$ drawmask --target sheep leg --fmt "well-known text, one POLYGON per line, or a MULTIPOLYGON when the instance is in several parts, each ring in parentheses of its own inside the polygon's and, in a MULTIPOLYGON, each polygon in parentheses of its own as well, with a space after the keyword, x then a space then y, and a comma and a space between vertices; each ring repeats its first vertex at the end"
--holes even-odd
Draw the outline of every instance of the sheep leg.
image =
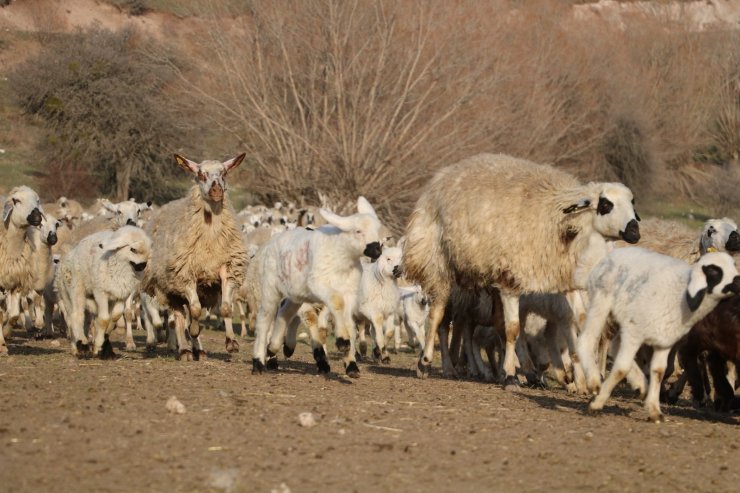
POLYGON ((409 336, 409 341, 415 341, 419 347, 423 352, 425 345, 425 329, 424 324, 419 323, 415 321, 413 322, 407 322, 406 325, 409 336))
POLYGON ((0 309, 0 356, 8 356, 8 350, 5 339, 4 334, 4 326, 5 312, 0 309))
POLYGON ((228 275, 227 265, 222 265, 219 271, 219 275, 221 282, 221 297, 220 314, 224 319, 226 336, 225 345, 227 352, 234 353, 239 351, 239 346, 233 328, 233 323, 232 319, 233 313, 233 284, 228 275))
MULTIPOLYGON (((598 393, 589 404, 588 408, 590 412, 600 411, 611 394, 615 386, 627 375, 636 354, 640 347, 640 342, 627 341, 623 340, 616 357, 611 371, 606 379, 603 383, 598 393)), ((589 323, 587 318, 587 325, 589 323)))
POLYGON ((566 343, 568 348, 569 356, 571 360, 573 376, 573 381, 575 385, 575 391, 580 394, 587 394, 588 391, 584 369, 577 351, 577 341, 578 337, 577 328, 578 327, 573 321, 565 332, 566 343))
POLYGON ((279 293, 263 293, 262 301, 257 312, 255 330, 256 333, 253 348, 253 365, 252 374, 259 374, 263 373, 265 369, 267 346, 267 338, 278 311, 280 302, 280 297, 279 293))
POLYGON ((520 332, 519 309, 519 296, 500 293, 504 318, 505 335, 506 339, 505 344, 504 369, 505 375, 504 386, 505 390, 516 390, 519 386, 519 382, 516 376, 516 343, 520 332))
MULTIPOLYGON (((193 361, 193 351, 187 339, 185 331, 186 331, 186 323, 185 312, 179 309, 173 309, 171 313, 174 327, 174 331, 177 342, 177 346, 179 351, 178 358, 181 361, 193 361)), ((186 306, 181 309, 186 311, 186 306)))
POLYGON ((570 392, 576 390, 570 384, 568 380, 557 337, 560 332, 560 326, 554 323, 547 321, 545 328, 545 336, 547 341, 547 345, 551 366, 552 366, 557 380, 559 384, 570 392))
MULTIPOLYGON (((7 294, 6 300, 6 304, 8 320, 8 329, 9 329, 16 324, 21 312, 20 311, 20 294, 16 291, 12 291, 7 294)), ((9 333, 5 333, 6 337, 10 334, 9 333)))
POLYGON ((448 343, 445 339, 448 349, 447 353, 452 365, 454 365, 458 374, 462 372, 466 362, 461 360, 460 356, 464 350, 464 348, 461 350, 463 335, 462 329, 467 325, 468 321, 463 313, 458 309, 453 318, 451 336, 448 343))
POLYGON ((594 393, 598 392, 601 382, 601 374, 597 367, 595 356, 596 348, 601 336, 611 309, 611 305, 602 293, 597 293, 592 302, 588 312, 583 330, 578 338, 576 353, 585 371, 587 388, 594 393))
POLYGON ((124 312, 123 316, 124 316, 126 334, 125 337, 125 347, 127 351, 132 351, 136 349, 136 345, 133 338, 133 326, 132 321, 134 317, 133 302, 134 293, 132 293, 125 301, 124 312))
POLYGON ((319 374, 326 374, 330 372, 330 367, 325 349, 323 345, 326 341, 322 341, 322 337, 320 333, 319 324, 320 316, 313 307, 305 311, 303 318, 304 323, 309 331, 310 338, 313 356, 317 365, 319 374))
POLYGON ((167 347, 168 351, 174 354, 178 354, 177 324, 177 321, 174 315, 174 310, 168 310, 167 317, 167 347))
POLYGON ((626 380, 632 389, 637 391, 641 399, 645 398, 646 394, 646 378, 645 374, 636 361, 633 361, 629 371, 626 376, 626 380))
POLYGON ((438 331, 440 351, 441 355, 443 376, 447 378, 457 378, 458 375, 454 365, 450 356, 449 339, 449 329, 450 325, 448 316, 443 321, 439 326, 438 331))
POLYGON ((473 329, 473 335, 471 338, 471 343, 473 360, 479 371, 485 381, 490 382, 494 381, 494 375, 491 367, 484 362, 481 356, 481 347, 478 341, 474 335, 475 331, 473 329))
POLYGON ((183 293, 187 301, 187 304, 189 308, 189 312, 192 320, 200 320, 202 312, 202 308, 197 292, 197 286, 193 284, 186 287, 184 293, 183 293))
POLYGON ((288 325, 287 330, 285 336, 285 341, 283 345, 283 353, 286 358, 290 358, 293 354, 295 350, 297 343, 297 335, 298 329, 301 324, 301 317, 293 316, 288 325))
POLYGON ((438 331, 445 313, 445 308, 448 296, 438 296, 431 304, 429 316, 429 331, 427 332, 424 347, 421 352, 417 365, 416 373, 418 378, 425 378, 429 375, 434 352, 434 338, 438 331))
POLYGON ((287 329, 290 322, 296 315, 301 306, 301 303, 296 303, 286 299, 278 311, 273 330, 267 350, 268 358, 266 364, 268 369, 277 370, 277 353, 282 348, 285 356, 290 357, 295 349, 295 338, 292 342, 293 346, 289 347, 285 338, 287 329))
POLYGON ((373 351, 373 355, 374 359, 384 364, 390 364, 390 358, 387 351, 385 338, 384 321, 382 314, 374 314, 371 320, 372 326, 374 333, 374 340, 376 346, 373 351))
POLYGON ((664 419, 660 409, 660 405, 659 398, 661 385, 667 364, 667 360, 671 350, 670 346, 669 348, 654 348, 650 368, 650 376, 648 392, 645 401, 645 406, 648 412, 649 416, 648 420, 652 422, 660 422, 664 419))
MULTIPOLYGON (((330 297, 330 301, 327 305, 335 319, 337 335, 346 333, 349 337, 349 347, 343 359, 346 374, 351 378, 358 378, 360 374, 360 370, 356 363, 355 346, 357 335, 356 328, 353 319, 352 312, 355 305, 355 300, 350 296, 335 293, 330 297)), ((339 335, 336 340, 339 341, 339 335)))
POLYGON ((245 303, 241 301, 237 301, 236 304, 239 310, 240 319, 241 333, 241 337, 246 338, 248 334, 247 330, 247 326, 246 322, 247 318, 245 303))
POLYGON ((111 324, 111 317, 108 297, 103 291, 98 291, 92 294, 95 301, 97 312, 95 320, 95 327, 96 329, 94 338, 93 355, 98 355, 100 352, 105 341, 105 336, 111 324))
POLYGON ((714 386, 715 392, 715 411, 727 412, 731 410, 731 406, 734 396, 734 386, 730 384, 727 378, 727 361, 718 351, 710 350, 708 357, 708 363, 710 372, 714 386))
POLYGON ((357 324, 358 335, 359 345, 359 351, 360 355, 364 358, 367 353, 366 328, 365 320, 360 320, 357 324))
MULTIPOLYGON (((467 373, 469 378, 478 378, 481 374, 473 349, 472 336, 472 331, 473 329, 469 320, 466 321, 462 328, 463 350, 465 351, 467 362, 467 373)), ((480 358, 480 353, 478 353, 478 358, 480 358)))

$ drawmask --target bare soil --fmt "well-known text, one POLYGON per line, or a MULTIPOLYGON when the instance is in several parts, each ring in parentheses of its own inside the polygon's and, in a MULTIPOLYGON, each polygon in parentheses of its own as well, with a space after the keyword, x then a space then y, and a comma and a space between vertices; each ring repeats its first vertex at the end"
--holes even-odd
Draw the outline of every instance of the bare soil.
POLYGON ((224 333, 208 330, 204 334, 205 348, 210 349, 208 361, 180 363, 160 349, 154 357, 144 354, 144 333, 135 332, 141 351, 122 352, 122 334, 114 333, 114 346, 122 357, 114 361, 77 360, 69 353, 67 341, 33 341, 17 331, 9 343, 10 356, 0 360, 3 395, 0 405, 0 490, 11 492, 34 491, 217 491, 295 492, 436 491, 736 491, 740 480, 740 430, 738 417, 694 409, 687 400, 664 408, 668 420, 661 424, 648 423, 640 403, 626 392, 611 400, 600 417, 584 414, 587 399, 558 390, 526 389, 511 394, 499 386, 473 381, 442 379, 437 366, 428 380, 418 380, 411 370, 417 357, 411 353, 395 354, 390 365, 361 364, 362 377, 354 381, 345 377, 337 354, 330 355, 333 370, 329 377, 317 376, 308 345, 300 342, 294 356, 276 373, 251 376, 251 344, 243 340, 241 352, 231 357, 224 352, 224 333), (187 408, 184 414, 171 414, 164 404, 175 395, 187 408), (300 412, 312 412, 318 424, 303 428, 297 419, 300 412))

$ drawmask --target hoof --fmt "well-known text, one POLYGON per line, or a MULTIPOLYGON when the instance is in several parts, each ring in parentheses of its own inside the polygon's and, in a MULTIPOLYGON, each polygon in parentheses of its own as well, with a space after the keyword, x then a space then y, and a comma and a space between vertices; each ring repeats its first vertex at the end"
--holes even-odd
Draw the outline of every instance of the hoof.
POLYGON ((367 346, 367 342, 365 341, 360 341, 359 344, 359 352, 363 357, 366 356, 368 347, 367 346))
POLYGON ((239 345, 236 339, 229 339, 228 337, 226 338, 225 347, 227 352, 230 353, 235 353, 239 352, 239 345))
POLYGON ((6 345, 5 344, 1 344, 3 345, 0 345, 0 356, 7 356, 8 354, 8 349, 6 345))
POLYGON ((206 351, 193 348, 193 360, 196 361, 205 361, 208 359, 206 351))
POLYGON ((509 391, 517 391, 520 389, 520 385, 518 380, 516 376, 510 375, 508 376, 507 376, 504 382, 504 390, 509 391))
POLYGON ((286 358, 290 358, 293 354, 295 350, 295 347, 291 348, 285 342, 283 345, 283 353, 286 358))
POLYGON ((344 338, 338 337, 336 340, 336 344, 337 350, 345 354, 348 354, 350 349, 350 342, 349 340, 344 338))
POLYGON ((390 364, 391 360, 389 356, 386 356, 382 358, 381 361, 382 364, 390 364))
POLYGON ((151 343, 147 343, 145 348, 146 352, 150 354, 155 353, 156 351, 156 343, 150 344, 151 343))
POLYGON ((136 344, 132 341, 128 341, 130 342, 126 342, 125 350, 128 351, 134 351, 137 349, 136 344))
POLYGON ((664 415, 661 413, 657 413, 659 414, 654 414, 649 416, 648 418, 648 422, 656 423, 660 423, 664 422, 664 415))
POLYGON ((373 350, 372 355, 374 360, 377 361, 381 360, 381 353, 380 349, 377 346, 373 348, 373 350))
POLYGON ((265 370, 265 366, 259 359, 255 358, 252 361, 253 366, 252 371, 252 375, 258 374, 263 374, 265 370))
POLYGON ((347 365, 346 370, 346 374, 351 378, 359 378, 360 374, 360 371, 356 363, 357 362, 352 361, 347 365))
POLYGON ((318 369, 319 374, 326 374, 330 372, 330 366, 327 360, 323 347, 316 347, 313 351, 314 358, 316 362, 318 369))
POLYGON ((276 356, 272 356, 267 359, 266 365, 266 369, 270 371, 277 371, 278 369, 278 361, 276 356))
POLYGON ((431 369, 431 363, 425 364, 423 355, 421 356, 417 363, 416 373, 418 378, 425 379, 429 376, 431 369))
POLYGON ((178 358, 179 361, 193 361, 193 355, 192 351, 185 349, 181 350, 180 350, 178 358))
POLYGON ((116 359, 116 355, 112 347, 110 340, 106 336, 106 338, 103 344, 99 355, 101 359, 106 360, 111 360, 116 359))

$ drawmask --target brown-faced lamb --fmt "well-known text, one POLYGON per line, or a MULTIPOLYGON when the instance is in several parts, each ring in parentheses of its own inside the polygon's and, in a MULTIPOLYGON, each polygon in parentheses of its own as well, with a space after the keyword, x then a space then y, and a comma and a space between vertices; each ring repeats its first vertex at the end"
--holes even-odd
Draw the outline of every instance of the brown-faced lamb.
MULTIPOLYGON (((226 175, 244 161, 245 153, 224 162, 205 160, 201 164, 175 154, 177 165, 194 176, 195 184, 187 196, 162 206, 145 228, 153 240, 152 258, 144 273, 143 289, 156 298, 159 304, 170 309, 181 361, 206 357, 199 340, 200 327, 199 322, 203 305, 214 307, 220 299, 220 315, 225 318, 231 318, 232 290, 243 282, 246 254, 236 215, 227 196, 226 175), (190 318, 190 335, 193 340, 193 346, 187 341, 185 330, 187 308, 190 318)), ((226 331, 226 348, 228 352, 238 351, 239 345, 232 331, 226 331)))
POLYGON ((406 230, 404 269, 409 279, 418 283, 431 298, 430 326, 425 347, 417 365, 417 375, 423 378, 428 375, 433 355, 433 338, 444 315, 445 306, 453 285, 500 289, 505 323, 506 345, 504 363, 505 387, 517 387, 515 348, 520 329, 519 316, 519 296, 528 293, 554 293, 571 291, 584 285, 590 268, 607 253, 606 239, 623 239, 634 244, 640 239, 638 221, 634 208, 632 192, 621 183, 591 183, 583 185, 573 176, 561 170, 504 155, 481 154, 440 170, 428 184, 418 200, 406 230))

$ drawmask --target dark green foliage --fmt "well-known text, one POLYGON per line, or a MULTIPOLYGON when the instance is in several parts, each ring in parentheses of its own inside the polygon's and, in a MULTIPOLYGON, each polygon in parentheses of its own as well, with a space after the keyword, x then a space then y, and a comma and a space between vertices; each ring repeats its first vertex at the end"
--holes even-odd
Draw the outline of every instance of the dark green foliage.
MULTIPOLYGON (((184 129, 166 101, 167 73, 159 63, 153 62, 136 48, 139 41, 133 32, 126 30, 115 33, 99 28, 56 37, 35 57, 18 68, 10 77, 11 86, 24 110, 41 118, 45 123, 47 134, 45 141, 39 147, 40 157, 46 165, 47 177, 45 194, 53 196, 64 194, 79 196, 81 190, 99 188, 98 192, 121 199, 133 196, 139 199, 166 200, 178 195, 181 190, 172 180, 181 177, 172 161, 172 153, 185 138, 184 129), (77 180, 70 180, 65 174, 77 176, 77 180)), ((142 45, 152 41, 141 40, 142 45)))

